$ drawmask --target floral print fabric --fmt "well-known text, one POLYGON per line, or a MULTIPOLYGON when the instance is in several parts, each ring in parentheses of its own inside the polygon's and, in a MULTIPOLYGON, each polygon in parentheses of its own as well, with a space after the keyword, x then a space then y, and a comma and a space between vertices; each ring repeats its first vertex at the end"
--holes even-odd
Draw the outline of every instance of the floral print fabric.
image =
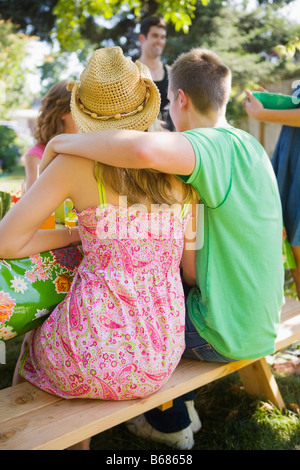
POLYGON ((146 213, 121 209, 115 206, 108 206, 104 208, 89 208, 78 215, 78 224, 81 236, 84 257, 77 271, 67 296, 57 307, 42 325, 32 333, 29 351, 23 358, 20 372, 23 377, 45 391, 66 398, 94 398, 112 400, 120 400, 144 397, 156 391, 166 382, 177 365, 184 350, 184 334, 185 314, 184 297, 179 268, 184 240, 184 234, 187 218, 182 219, 169 211, 146 213))
POLYGON ((64 298, 69 290, 77 268, 82 258, 81 246, 77 245, 44 252, 29 257, 18 259, 0 260, 0 341, 8 341, 18 335, 22 335, 42 324, 45 319, 64 298))

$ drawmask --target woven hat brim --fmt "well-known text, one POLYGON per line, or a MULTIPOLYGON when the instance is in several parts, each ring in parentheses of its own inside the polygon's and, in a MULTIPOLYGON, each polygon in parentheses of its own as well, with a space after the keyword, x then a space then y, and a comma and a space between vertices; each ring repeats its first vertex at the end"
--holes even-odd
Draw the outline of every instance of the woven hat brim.
POLYGON ((123 117, 120 119, 99 120, 92 117, 81 110, 78 104, 77 97, 80 87, 80 83, 74 83, 71 96, 71 102, 70 104, 72 116, 78 128, 83 132, 91 132, 99 130, 118 129, 131 129, 144 131, 150 127, 157 117, 160 109, 160 94, 158 89, 151 79, 146 78, 148 77, 143 77, 144 82, 150 87, 150 98, 141 112, 139 112, 132 116, 123 117))

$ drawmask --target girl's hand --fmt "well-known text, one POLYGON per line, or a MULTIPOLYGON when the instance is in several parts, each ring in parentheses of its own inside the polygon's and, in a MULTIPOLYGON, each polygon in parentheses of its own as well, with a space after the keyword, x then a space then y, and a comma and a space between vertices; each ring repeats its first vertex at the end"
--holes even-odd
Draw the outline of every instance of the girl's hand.
POLYGON ((248 116, 253 119, 260 120, 260 115, 262 111, 264 108, 261 102, 254 96, 253 96, 251 92, 247 90, 245 90, 246 98, 242 103, 246 112, 247 112, 248 116))

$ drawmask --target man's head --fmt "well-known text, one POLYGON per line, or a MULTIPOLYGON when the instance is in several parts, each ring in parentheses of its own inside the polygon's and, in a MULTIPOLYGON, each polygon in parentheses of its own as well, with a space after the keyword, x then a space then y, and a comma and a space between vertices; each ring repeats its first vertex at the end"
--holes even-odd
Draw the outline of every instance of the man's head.
POLYGON ((156 27, 164 29, 166 32, 166 24, 164 20, 162 18, 158 17, 151 16, 143 19, 140 24, 140 33, 147 37, 151 27, 156 27))
POLYGON ((140 28, 139 40, 141 44, 142 54, 145 54, 151 58, 161 57, 165 46, 166 40, 166 24, 162 18, 158 17, 149 17, 144 19, 141 23, 140 28))
POLYGON ((189 52, 180 55, 171 67, 169 74, 169 88, 172 92, 175 100, 178 94, 178 90, 182 90, 190 99, 196 111, 203 115, 207 115, 211 112, 219 112, 222 108, 226 107, 229 97, 231 85, 231 74, 230 70, 215 53, 209 50, 199 48, 195 48, 189 52))

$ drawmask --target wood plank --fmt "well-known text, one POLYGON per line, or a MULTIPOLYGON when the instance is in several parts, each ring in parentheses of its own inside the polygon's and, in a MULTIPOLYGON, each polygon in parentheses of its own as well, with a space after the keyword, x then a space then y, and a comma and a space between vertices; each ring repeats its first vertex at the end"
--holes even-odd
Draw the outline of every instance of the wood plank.
POLYGON ((286 298, 286 303, 283 308, 281 318, 281 324, 279 328, 278 335, 276 341, 276 352, 289 346, 296 341, 300 340, 300 302, 294 299, 286 298))
POLYGON ((300 301, 298 300, 292 299, 294 298, 285 297, 285 303, 282 309, 281 316, 281 320, 284 321, 300 313, 300 301))
POLYGON ((252 361, 240 361, 228 364, 204 363, 187 359, 183 359, 174 373, 162 389, 147 398, 143 399, 115 402, 107 401, 78 399, 63 400, 50 404, 35 411, 31 411, 17 418, 13 418, 0 425, 0 450, 14 450, 59 450, 63 449, 112 427, 145 412, 200 386, 222 377, 246 365, 252 361))
POLYGON ((21 416, 29 412, 58 401, 62 399, 41 390, 28 382, 24 382, 17 385, 1 390, 0 391, 0 422, 4 422, 9 418, 21 416))

